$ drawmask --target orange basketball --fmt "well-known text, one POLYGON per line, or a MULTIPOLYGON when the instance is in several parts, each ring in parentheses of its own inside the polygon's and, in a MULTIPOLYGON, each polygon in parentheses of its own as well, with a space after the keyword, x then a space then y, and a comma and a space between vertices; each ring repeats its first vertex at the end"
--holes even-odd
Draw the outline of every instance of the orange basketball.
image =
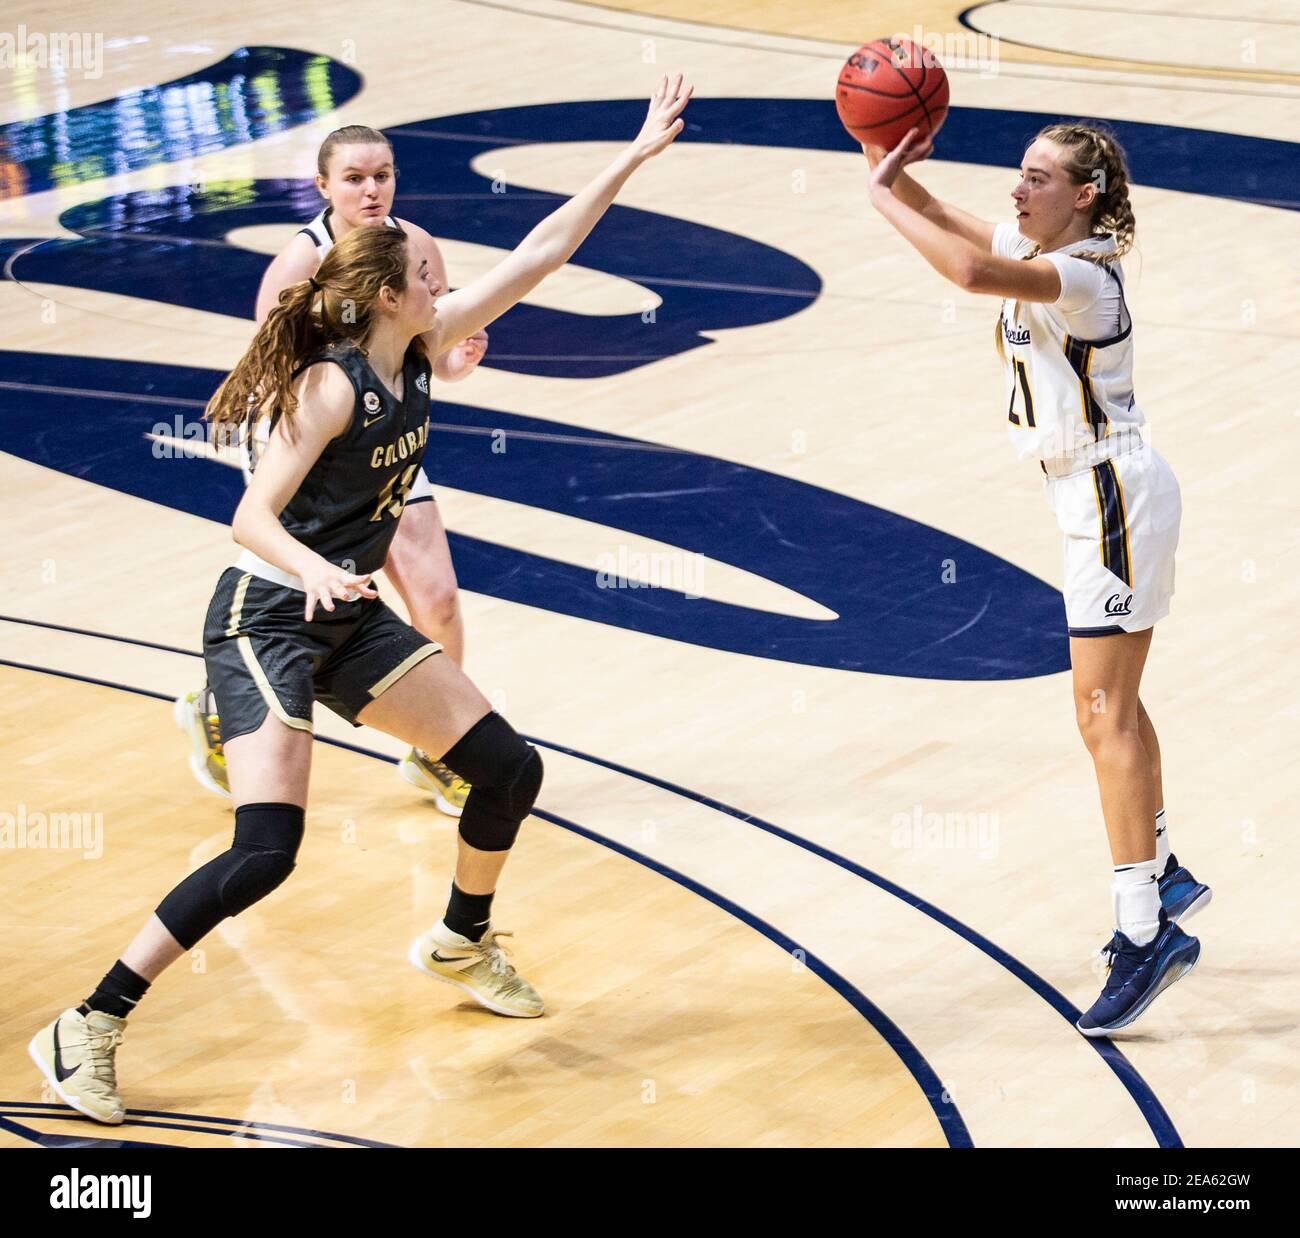
POLYGON ((949 85, 945 71, 935 55, 903 37, 873 40, 852 53, 840 71, 836 93, 836 107, 842 123, 856 140, 889 149, 896 145, 913 126, 918 127, 923 137, 936 134, 946 118, 949 100, 949 85))

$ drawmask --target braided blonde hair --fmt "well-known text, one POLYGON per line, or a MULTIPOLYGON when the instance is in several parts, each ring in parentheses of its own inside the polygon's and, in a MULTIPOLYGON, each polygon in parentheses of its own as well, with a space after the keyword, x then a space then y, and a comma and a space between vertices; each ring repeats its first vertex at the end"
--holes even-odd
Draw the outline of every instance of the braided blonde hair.
POLYGON ((1035 137, 1052 141, 1063 149, 1065 156, 1061 163, 1062 169, 1075 185, 1094 183, 1097 189, 1091 222, 1092 236, 1113 235, 1116 243, 1115 253, 1110 255, 1077 255, 1104 263, 1119 259, 1130 251, 1134 242, 1136 222, 1129 196, 1130 182, 1126 156, 1115 134, 1107 127, 1097 124, 1063 122, 1044 127, 1035 137))
MULTIPOLYGON (((1092 236, 1114 236, 1115 248, 1112 253, 1080 252, 1072 256, 1101 265, 1107 265, 1118 260, 1131 251, 1135 240, 1136 222, 1129 195, 1130 181, 1126 155, 1118 139, 1109 127, 1096 123, 1061 122, 1043 127, 1034 138, 1051 140, 1065 152, 1059 165, 1074 185, 1095 184, 1097 191, 1092 207, 1091 232, 1092 236)), ((995 325, 995 341, 1000 358, 1006 361, 1000 319, 995 325)), ((1036 244, 1023 258, 1028 260, 1038 256, 1041 248, 1036 244)), ((1013 307, 1012 322, 1018 318, 1020 304, 1018 300, 1013 307)))

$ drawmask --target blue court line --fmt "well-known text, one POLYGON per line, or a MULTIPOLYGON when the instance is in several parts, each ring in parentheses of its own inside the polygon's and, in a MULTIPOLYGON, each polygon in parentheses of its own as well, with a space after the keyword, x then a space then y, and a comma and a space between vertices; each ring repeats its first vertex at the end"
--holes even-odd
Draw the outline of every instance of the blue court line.
POLYGON ((93 637, 131 645, 194 657, 202 657, 201 653, 173 646, 86 629, 9 615, 0 614, 0 621, 53 630, 66 633, 93 637))
MULTIPOLYGON (((4 1113, 0 1113, 0 1126, 24 1138, 33 1139, 44 1146, 64 1147, 73 1146, 91 1146, 105 1142, 116 1146, 163 1147, 177 1147, 173 1145, 129 1140, 105 1140, 101 1137, 64 1136, 36 1131, 22 1126, 4 1113)), ((172 1129, 207 1134, 228 1135, 232 1132, 208 1125, 144 1121, 129 1117, 133 1111, 128 1111, 128 1119, 121 1127, 172 1129)), ((239 1137, 256 1142, 273 1142, 299 1148, 316 1148, 320 1145, 285 1136, 263 1135, 253 1132, 238 1132, 239 1137)), ((373 1144, 377 1147, 396 1147, 399 1145, 373 1144)), ((67 1117, 78 1116, 75 1111, 69 1109, 67 1117)))
MULTIPOLYGON (((700 896, 741 921, 802 962, 862 1015, 896 1054, 924 1094, 950 1147, 974 1147, 969 1132, 954 1102, 946 1096, 942 1083, 922 1054, 887 1015, 841 975, 783 933, 716 892, 690 878, 635 851, 557 815, 535 807, 531 814, 597 843, 656 872, 700 896)), ((163 693, 93 677, 0 658, 0 665, 123 691, 170 703, 173 698, 163 693)), ((396 765, 394 758, 345 742, 315 735, 321 742, 396 765)), ((161 1126, 166 1124, 144 1122, 137 1125, 161 1126)), ((204 1130, 182 1125, 181 1129, 204 1130)))
MULTIPOLYGON (((270 1131, 315 1138, 366 1148, 394 1148, 400 1146, 358 1137, 331 1133, 310 1128, 300 1128, 281 1124, 179 1112, 127 1109, 126 1115, 169 1120, 152 1122, 127 1122, 124 1126, 133 1125, 203 1131, 204 1127, 183 1124, 188 1122, 205 1124, 209 1127, 234 1127, 234 1131, 214 1130, 205 1133, 227 1133, 254 1138, 264 1136, 268 1139, 274 1139, 270 1131)), ((55 1118, 82 1119, 83 1115, 65 1105, 46 1102, 0 1102, 0 1117, 18 1118, 44 1116, 55 1118), (33 1114, 30 1110, 42 1111, 33 1114)), ((298 1141, 295 1146, 312 1147, 316 1145, 298 1141)))
POLYGON ((654 871, 714 904, 767 938, 793 957, 799 957, 805 966, 839 994, 869 1022, 909 1071, 929 1102, 950 1147, 974 1147, 962 1117, 927 1060, 896 1024, 858 989, 832 968, 773 926, 720 894, 689 877, 647 856, 549 811, 534 807, 532 815, 602 845, 654 871))
MULTIPOLYGON (((890 894, 944 926, 1010 972, 1061 1015, 1074 1028, 1082 1012, 1048 982, 1001 947, 946 912, 895 883, 841 855, 753 815, 741 811, 715 799, 623 765, 533 736, 524 736, 535 745, 594 764, 684 798, 759 829, 830 862, 890 894)), ((1097 1052, 1134 1101, 1160 1147, 1179 1148, 1184 1146, 1173 1122, 1157 1096, 1119 1047, 1107 1038, 1082 1038, 1097 1052)), ((326 739, 327 743, 365 755, 393 760, 360 746, 326 739)), ((50 626, 34 620, 21 620, 36 626, 50 626)), ((81 634, 95 635, 83 629, 71 629, 81 634)), ((131 638, 113 637, 131 644, 131 638)), ((0 614, 0 621, 11 618, 0 614)))
MULTIPOLYGON (((1010 972, 1074 1026, 1082 1013, 1047 981, 995 943, 931 903, 882 876, 829 849, 750 814, 744 813, 722 802, 667 781, 605 759, 532 736, 524 736, 530 742, 654 786, 750 825, 815 855, 855 875, 935 920, 1010 972)), ((1160 1147, 1180 1147, 1184 1146, 1174 1124, 1148 1084, 1115 1044, 1106 1038, 1082 1038, 1098 1052, 1136 1103, 1160 1147)))
MULTIPOLYGON (((68 1150, 79 1149, 91 1150, 109 1148, 119 1149, 130 1148, 171 1148, 175 1145, 133 1140, 107 1138, 100 1136, 72 1136, 38 1131, 22 1125, 0 1113, 0 1128, 43 1148, 68 1150)), ((68 1110, 69 1115, 77 1116, 74 1111, 68 1110)))

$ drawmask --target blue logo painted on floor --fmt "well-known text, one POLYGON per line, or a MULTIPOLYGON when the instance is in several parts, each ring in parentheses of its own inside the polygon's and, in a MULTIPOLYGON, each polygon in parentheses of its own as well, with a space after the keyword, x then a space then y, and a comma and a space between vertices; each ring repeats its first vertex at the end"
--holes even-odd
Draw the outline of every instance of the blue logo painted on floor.
MULTIPOLYGON (((838 617, 813 620, 737 606, 671 589, 601 589, 592 571, 462 534, 450 538, 463 587, 565 614, 726 651, 844 670, 943 679, 1015 678, 1062 671, 1069 666, 1063 607, 1058 591, 977 546, 867 503, 746 465, 525 416, 440 404, 433 417, 469 432, 435 434, 428 466, 439 483, 571 515, 734 565, 814 599, 838 617), (511 449, 495 456, 487 444, 504 429, 511 449)), ((637 313, 593 317, 522 304, 494 324, 487 364, 521 373, 577 379, 609 376, 710 345, 710 332, 778 320, 810 304, 821 293, 818 275, 792 255, 745 237, 617 204, 576 256, 579 264, 633 281, 663 300, 652 332, 637 313)), ((249 224, 305 221, 320 206, 310 179, 186 186, 110 197, 70 209, 62 220, 80 239, 0 241, 12 278, 95 288, 247 318, 266 257, 224 242, 229 231, 249 224)), ((228 520, 239 492, 232 471, 203 460, 157 462, 142 435, 169 416, 168 398, 192 417, 220 376, 184 368, 12 353, 0 389, 0 449, 116 489, 216 520, 228 520), (66 393, 124 393, 101 400, 66 393)), ((645 110, 639 99, 501 109, 418 122, 391 131, 402 176, 396 211, 445 237, 508 249, 559 202, 557 195, 507 187, 503 194, 470 165, 483 153, 512 144, 626 139, 645 110)), ((1149 185, 1296 207, 1292 143, 1116 121, 1140 179, 1149 185)), ((716 99, 693 101, 682 140, 833 150, 849 149, 829 100, 716 99)), ((1025 140, 1051 115, 953 108, 937 157, 1014 167, 1025 140)))

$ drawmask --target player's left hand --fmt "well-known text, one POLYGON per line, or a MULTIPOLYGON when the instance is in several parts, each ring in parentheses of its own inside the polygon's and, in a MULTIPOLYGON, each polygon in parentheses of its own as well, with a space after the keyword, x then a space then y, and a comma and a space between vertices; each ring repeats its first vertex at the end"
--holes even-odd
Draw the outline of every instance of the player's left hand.
MULTIPOLYGON (((875 163, 870 182, 873 189, 890 190, 898 176, 907 165, 927 158, 933 151, 932 135, 921 138, 919 128, 913 127, 898 144, 875 163)), ((864 154, 867 149, 864 143, 864 154)))
POLYGON ((486 353, 488 342, 488 335, 486 331, 481 329, 458 344, 452 351, 458 353, 459 359, 465 367, 470 368, 478 364, 486 353))
POLYGON ((633 142, 631 148, 638 162, 648 159, 664 150, 684 129, 684 121, 679 117, 693 94, 694 86, 684 81, 683 75, 679 73, 671 82, 668 76, 662 76, 658 85, 650 100, 647 115, 641 131, 633 142))
POLYGON ((454 345, 438 358, 436 377, 445 382, 452 382, 468 376, 484 357, 488 346, 488 333, 484 330, 480 330, 454 345))

